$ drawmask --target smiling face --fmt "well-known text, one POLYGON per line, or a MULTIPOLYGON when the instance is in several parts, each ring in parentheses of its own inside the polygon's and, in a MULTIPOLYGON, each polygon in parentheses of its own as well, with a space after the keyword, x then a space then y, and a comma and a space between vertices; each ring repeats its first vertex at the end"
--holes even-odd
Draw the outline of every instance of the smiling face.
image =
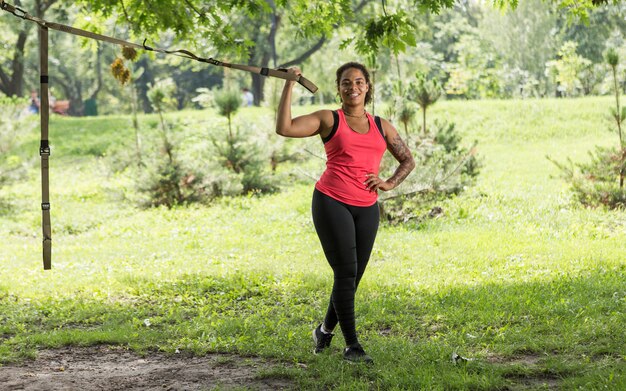
POLYGON ((364 74, 360 69, 354 68, 348 68, 342 72, 339 82, 339 92, 343 103, 349 105, 364 105, 366 100, 367 93, 369 90, 369 85, 364 74))

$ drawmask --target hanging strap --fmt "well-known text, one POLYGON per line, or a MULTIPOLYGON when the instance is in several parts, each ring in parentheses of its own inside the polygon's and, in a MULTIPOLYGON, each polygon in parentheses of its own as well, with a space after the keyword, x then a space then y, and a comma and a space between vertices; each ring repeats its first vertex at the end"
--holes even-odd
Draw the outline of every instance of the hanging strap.
POLYGON ((42 210, 43 252, 43 260, 44 270, 51 270, 51 226, 50 213, 49 190, 49 163, 50 149, 48 137, 49 121, 49 104, 48 81, 48 28, 40 25, 39 30, 40 58, 40 118, 41 136, 40 145, 41 167, 42 202, 41 206, 42 210))
POLYGON ((233 64, 227 63, 211 58, 204 58, 196 56, 195 54, 185 49, 173 50, 168 50, 150 47, 146 45, 146 41, 145 38, 143 43, 140 47, 149 51, 154 51, 167 54, 171 54, 214 65, 236 69, 271 77, 281 78, 282 79, 296 81, 308 90, 313 93, 317 92, 318 87, 307 79, 301 76, 287 73, 287 70, 282 68, 276 69, 272 69, 264 67, 260 67, 238 64, 233 64))
POLYGON ((75 35, 128 47, 167 54, 171 54, 209 64, 241 70, 266 76, 296 81, 312 93, 316 92, 318 88, 315 84, 300 75, 290 74, 284 69, 274 69, 238 64, 232 64, 224 62, 211 58, 206 58, 200 57, 189 51, 184 49, 176 50, 167 50, 158 48, 154 48, 146 45, 146 39, 141 45, 123 40, 57 23, 49 22, 31 15, 22 9, 1 1, 0 8, 16 16, 36 23, 47 28, 75 35))

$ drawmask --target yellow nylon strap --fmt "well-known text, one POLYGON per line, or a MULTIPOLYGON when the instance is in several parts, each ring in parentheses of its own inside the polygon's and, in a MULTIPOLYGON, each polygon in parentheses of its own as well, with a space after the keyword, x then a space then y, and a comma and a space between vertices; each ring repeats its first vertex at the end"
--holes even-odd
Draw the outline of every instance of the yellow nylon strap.
POLYGON ((42 208, 43 255, 43 262, 44 270, 51 270, 51 224, 50 213, 49 190, 49 160, 50 150, 48 137, 49 123, 49 99, 48 76, 48 28, 40 25, 39 30, 40 58, 40 116, 41 138, 40 150, 41 162, 42 208))

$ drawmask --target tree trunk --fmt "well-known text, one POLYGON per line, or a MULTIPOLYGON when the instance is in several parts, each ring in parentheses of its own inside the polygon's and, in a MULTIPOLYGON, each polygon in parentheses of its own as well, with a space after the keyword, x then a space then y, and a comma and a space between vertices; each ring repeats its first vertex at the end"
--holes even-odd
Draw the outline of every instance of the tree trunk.
POLYGON ((252 90, 254 98, 254 106, 260 106, 260 104, 264 99, 264 90, 265 76, 254 74, 251 74, 252 84, 252 90))
MULTIPOLYGON (((272 62, 272 67, 275 68, 277 63, 276 43, 275 42, 276 36, 281 20, 281 15, 277 14, 274 0, 267 0, 268 5, 272 8, 272 12, 270 16, 271 22, 270 30, 267 37, 261 36, 258 37, 257 43, 250 52, 248 61, 248 65, 264 67, 269 67, 270 59, 272 62), (265 49, 263 45, 258 45, 259 41, 267 41, 269 44, 269 50, 265 49), (262 53, 256 51, 261 49, 262 53), (260 54, 260 62, 258 59, 260 54), (258 60, 259 64, 255 64, 258 60)), ((253 101, 255 106, 259 106, 265 100, 264 91, 265 77, 258 74, 251 74, 251 84, 253 96, 253 101)), ((254 29, 256 31, 260 30, 260 26, 254 29)))
POLYGON ((82 96, 82 82, 72 75, 72 69, 67 69, 62 63, 56 68, 61 75, 61 77, 51 76, 51 80, 62 88, 65 94, 66 99, 69 100, 69 107, 68 114, 74 116, 84 116, 84 104, 82 96))
POLYGON ((82 89, 80 81, 77 81, 77 84, 75 94, 72 94, 69 98, 70 107, 69 108, 68 114, 74 116, 84 116, 84 102, 82 96, 82 89))
POLYGON ((101 62, 102 58, 102 45, 99 41, 95 41, 97 42, 96 63, 95 62, 96 68, 96 85, 94 89, 90 94, 88 99, 92 100, 96 100, 99 93, 103 85, 103 78, 101 62))
POLYGON ((11 63, 10 76, 5 73, 1 68, 0 70, 0 91, 1 91, 8 96, 23 96, 24 66, 24 55, 25 45, 28 37, 29 29, 28 27, 18 33, 18 38, 14 48, 14 52, 13 59, 11 63))
MULTIPOLYGON (((262 49, 263 45, 255 45, 251 50, 249 58, 248 65, 264 67, 269 67, 270 60, 272 60, 272 67, 277 68, 286 68, 291 66, 300 64, 305 61, 321 48, 322 48, 326 41, 326 37, 322 37, 308 50, 296 57, 277 66, 277 57, 275 39, 281 24, 281 16, 274 11, 271 16, 271 28, 268 36, 259 36, 257 42, 267 40, 271 46, 269 50, 262 49), (264 50, 260 54, 256 50, 264 50)), ((265 77, 257 74, 251 74, 252 90, 254 97, 254 103, 257 107, 264 99, 264 89, 265 77)), ((275 9, 273 1, 268 1, 273 10, 275 9)))

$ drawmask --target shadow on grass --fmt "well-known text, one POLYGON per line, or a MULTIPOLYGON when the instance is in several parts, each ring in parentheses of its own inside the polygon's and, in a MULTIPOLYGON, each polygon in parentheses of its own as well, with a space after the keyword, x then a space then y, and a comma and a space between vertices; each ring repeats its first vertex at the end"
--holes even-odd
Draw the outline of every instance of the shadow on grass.
POLYGON ((122 345, 138 351, 184 351, 194 355, 223 352, 303 363, 301 371, 290 371, 302 388, 318 388, 479 389, 552 388, 569 387, 613 388, 626 385, 623 337, 626 297, 623 280, 626 266, 596 264, 596 269, 583 271, 576 275, 555 273, 550 279, 518 283, 455 286, 433 294, 400 285, 386 286, 371 283, 357 293, 357 322, 362 341, 377 363, 370 369, 348 365, 341 360, 341 334, 339 330, 329 354, 312 356, 310 331, 320 320, 326 305, 330 282, 299 275, 281 277, 235 272, 224 277, 193 275, 171 281, 127 279, 123 290, 106 297, 101 291, 62 293, 55 297, 33 299, 14 297, 7 286, 0 287, 0 356, 3 362, 31 356, 34 350, 71 345, 122 345), (454 364, 450 356, 456 352, 469 360, 454 364))

